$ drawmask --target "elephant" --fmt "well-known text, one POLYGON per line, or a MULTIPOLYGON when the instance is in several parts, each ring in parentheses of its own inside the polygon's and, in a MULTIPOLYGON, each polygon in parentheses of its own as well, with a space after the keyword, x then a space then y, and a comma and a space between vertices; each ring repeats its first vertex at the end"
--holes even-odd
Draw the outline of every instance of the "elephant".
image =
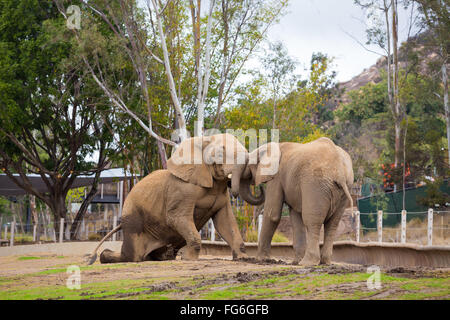
MULTIPOLYGON (((145 177, 134 186, 124 202, 120 225, 103 238, 92 254, 89 264, 95 262, 98 250, 103 242, 120 229, 124 238, 120 254, 106 249, 100 255, 100 263, 135 262, 150 260, 164 260, 175 259, 178 250, 185 246, 182 259, 193 260, 198 259, 201 246, 199 231, 211 217, 217 231, 232 249, 233 259, 246 258, 244 243, 231 208, 229 192, 230 180, 232 194, 236 196, 240 192, 245 192, 240 183, 249 156, 247 151, 232 134, 218 134, 217 135, 189 138, 181 143, 167 163, 167 170, 157 170, 145 177)), ((254 197, 248 189, 249 193, 246 197, 251 204, 259 205, 264 202, 264 194, 254 197)))
MULTIPOLYGON (((337 228, 342 215, 349 202, 352 206, 352 199, 349 191, 354 179, 351 159, 347 152, 337 146, 329 138, 320 138, 314 141, 302 144, 289 142, 279 143, 268 143, 251 152, 249 162, 242 177, 251 175, 251 183, 257 185, 266 183, 263 222, 258 246, 257 259, 270 259, 270 250, 271 240, 280 220, 283 204, 288 204, 293 231, 294 264, 309 265, 330 264, 332 255, 333 243, 337 228), (322 225, 324 225, 324 243, 320 249, 319 236, 322 225)), ((246 200, 245 194, 241 197, 246 200)))

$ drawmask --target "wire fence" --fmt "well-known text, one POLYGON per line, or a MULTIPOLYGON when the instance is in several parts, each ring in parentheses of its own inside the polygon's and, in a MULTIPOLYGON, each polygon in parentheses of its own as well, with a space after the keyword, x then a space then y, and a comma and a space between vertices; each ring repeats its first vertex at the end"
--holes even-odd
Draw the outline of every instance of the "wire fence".
MULTIPOLYGON (((355 215, 353 231, 341 235, 337 240, 353 240, 359 242, 400 243, 413 243, 421 245, 450 245, 450 211, 441 211, 430 209, 428 211, 418 212, 387 212, 379 211, 375 213, 361 213, 357 211, 355 215)), ((110 212, 110 214, 94 214, 88 215, 78 223, 77 227, 73 227, 73 218, 69 217, 55 222, 49 215, 39 215, 38 223, 34 224, 28 223, 14 219, 6 220, 2 218, 0 233, 0 245, 74 241, 98 241, 120 224, 120 219, 116 213, 110 212)), ((216 232, 211 219, 200 231, 202 239, 221 241, 220 235, 216 232)), ((121 229, 108 240, 123 240, 123 234, 121 229)), ((256 227, 258 235, 262 225, 262 214, 257 221, 256 227)))
MULTIPOLYGON (((0 231, 1 245, 11 245, 18 244, 58 242, 71 241, 97 241, 101 239, 118 225, 120 224, 120 219, 115 216, 111 218, 101 219, 89 217, 80 221, 77 227, 73 227, 73 220, 62 219, 56 222, 52 220, 48 221, 40 221, 36 224, 22 223, 15 220, 4 222, 0 231)), ((120 230, 109 239, 112 241, 119 240, 123 240, 123 232, 120 230)))
POLYGON ((356 213, 356 222, 355 241, 360 242, 401 243, 412 243, 422 245, 450 245, 450 211, 440 211, 429 209, 428 211, 416 212, 408 212, 405 210, 401 212, 387 212, 379 211, 375 213, 356 213))

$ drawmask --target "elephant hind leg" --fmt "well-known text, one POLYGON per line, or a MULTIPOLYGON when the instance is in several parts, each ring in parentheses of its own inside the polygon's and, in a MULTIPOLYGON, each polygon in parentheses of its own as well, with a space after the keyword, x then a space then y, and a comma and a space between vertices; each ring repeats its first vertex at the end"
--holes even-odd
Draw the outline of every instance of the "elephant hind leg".
POLYGON ((321 185, 317 183, 310 183, 302 188, 302 219, 306 229, 306 249, 305 254, 300 264, 305 266, 316 265, 320 264, 320 246, 319 242, 320 238, 320 231, 330 209, 330 203, 329 196, 320 191, 323 189, 321 185))
POLYGON ((123 262, 121 253, 110 251, 112 250, 106 249, 104 250, 103 250, 100 256, 100 261, 102 264, 107 263, 114 263, 123 262))
POLYGON ((154 241, 152 242, 148 235, 143 232, 139 233, 130 233, 124 230, 124 239, 120 253, 114 252, 108 249, 105 249, 100 256, 100 263, 135 262, 144 261, 147 254, 156 248, 157 248, 163 245, 154 241))
POLYGON ((293 231, 293 239, 294 259, 293 264, 298 264, 303 257, 305 253, 306 245, 306 233, 304 224, 300 212, 297 212, 290 208, 290 218, 293 231))
POLYGON ((331 264, 333 245, 339 223, 344 212, 347 202, 347 198, 344 196, 332 214, 329 218, 324 225, 324 243, 321 249, 321 264, 331 264))

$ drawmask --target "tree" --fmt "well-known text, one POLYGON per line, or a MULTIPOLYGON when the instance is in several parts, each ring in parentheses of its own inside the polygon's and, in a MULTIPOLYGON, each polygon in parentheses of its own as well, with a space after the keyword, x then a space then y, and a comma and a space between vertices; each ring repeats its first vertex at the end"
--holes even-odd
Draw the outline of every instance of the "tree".
POLYGON ((442 97, 444 104, 447 132, 447 140, 448 162, 450 165, 450 116, 448 92, 448 74, 447 69, 448 57, 448 53, 450 42, 448 35, 450 31, 450 21, 448 9, 448 5, 446 1, 438 0, 429 1, 419 0, 415 0, 419 4, 419 8, 422 15, 422 24, 426 25, 432 32, 434 43, 439 49, 441 68, 441 76, 443 88, 443 93, 442 97))
MULTIPOLYGON (((101 19, 113 32, 133 66, 145 107, 142 113, 126 102, 120 94, 122 83, 113 84, 106 79, 110 76, 102 63, 88 66, 92 76, 118 110, 124 112, 133 119, 153 138, 157 140, 162 163, 164 168, 166 153, 164 145, 175 146, 175 142, 165 138, 160 129, 155 129, 153 125, 154 111, 163 100, 159 96, 156 100, 151 100, 151 89, 155 83, 155 76, 161 82, 160 71, 164 72, 166 80, 159 83, 170 96, 170 109, 173 119, 168 119, 169 123, 161 124, 173 129, 177 129, 181 140, 187 137, 187 129, 193 114, 197 115, 200 127, 196 134, 201 133, 208 103, 217 93, 208 89, 217 83, 217 68, 222 67, 220 87, 224 90, 229 78, 234 81, 253 50, 269 27, 281 13, 288 1, 243 1, 237 2, 211 0, 206 21, 201 16, 201 1, 178 2, 149 0, 145 1, 146 8, 141 8, 136 0, 118 0, 113 2, 101 0, 91 1, 81 1, 84 6, 101 19), (222 52, 216 48, 221 41, 213 31, 221 28, 213 28, 213 25, 225 26, 225 42, 232 40, 233 47, 229 49, 227 44, 222 52), (191 25, 186 17, 189 10, 191 14, 191 25), (221 15, 224 11, 227 15, 224 19, 221 15), (193 38, 189 35, 193 30, 193 38), (142 115, 147 118, 144 122, 142 115), (217 6, 223 10, 216 10, 217 6)), ((59 5, 60 10, 66 17, 63 1, 55 0, 59 5)), ((219 93, 218 110, 223 102, 223 93, 219 93)), ((75 31, 77 39, 81 39, 84 30, 75 31)), ((87 63, 87 52, 83 61, 87 63)))
POLYGON ((270 84, 270 88, 273 106, 272 128, 276 129, 276 117, 277 101, 281 95, 285 95, 287 90, 292 90, 295 79, 291 74, 295 71, 296 63, 289 55, 282 42, 269 43, 269 52, 265 54, 262 60, 262 64, 267 73, 266 77, 270 84))
POLYGON ((250 1, 244 0, 221 0, 220 5, 221 10, 217 14, 219 23, 218 27, 213 34, 214 54, 212 60, 221 67, 216 72, 212 72, 213 78, 211 82, 213 94, 215 92, 217 106, 215 113, 214 125, 219 126, 221 122, 222 107, 230 98, 230 94, 234 91, 237 79, 243 69, 245 64, 256 50, 272 25, 276 23, 281 16, 285 14, 285 10, 288 5, 288 0, 270 0, 266 1, 254 0, 250 1))
MULTIPOLYGON (((367 17, 372 25, 366 29, 367 39, 366 44, 377 44, 384 52, 384 54, 379 54, 385 57, 387 70, 387 87, 390 109, 394 123, 395 138, 394 142, 395 146, 394 163, 396 168, 401 158, 401 135, 402 137, 401 127, 406 115, 404 107, 400 104, 399 95, 400 86, 399 74, 400 66, 399 62, 398 25, 398 0, 355 0, 355 3, 367 11, 367 17)), ((409 24, 408 39, 409 40, 412 27, 414 23, 414 6, 412 6, 409 24)), ((409 1, 401 1, 405 9, 410 5, 409 1)))
MULTIPOLYGON (((66 216, 66 196, 77 176, 85 174, 95 174, 94 185, 84 201, 78 214, 82 216, 95 193, 100 173, 108 165, 107 156, 110 149, 111 136, 105 129, 104 123, 109 119, 101 117, 101 113, 107 109, 107 104, 97 86, 86 79, 84 69, 77 65, 69 63, 72 49, 69 42, 54 37, 50 30, 56 26, 63 27, 65 23, 52 3, 33 0, 7 0, 0 4, 0 134, 0 158, 1 168, 17 185, 46 203, 51 208, 56 223, 66 216), (27 177, 27 173, 39 174, 49 192, 41 192, 35 188, 27 177), (98 156, 96 161, 86 159, 87 155, 96 152, 98 156)), ((60 230, 55 223, 56 234, 60 230)))
MULTIPOLYGON (((323 89, 330 83, 330 78, 334 76, 334 72, 330 72, 330 67, 329 58, 322 54, 314 54, 311 60, 311 64, 310 73, 307 79, 297 82, 297 86, 277 99, 277 110, 279 115, 276 119, 275 127, 279 128, 280 137, 280 141, 305 142, 311 141, 325 135, 325 133, 314 122, 318 112, 317 107, 329 98, 328 91, 323 89), (319 56, 324 59, 318 59, 319 56)), ((273 128, 273 115, 272 86, 261 74, 249 83, 245 84, 236 91, 238 98, 235 106, 225 111, 225 118, 224 127, 235 126, 244 130, 253 129, 269 129, 273 128)))

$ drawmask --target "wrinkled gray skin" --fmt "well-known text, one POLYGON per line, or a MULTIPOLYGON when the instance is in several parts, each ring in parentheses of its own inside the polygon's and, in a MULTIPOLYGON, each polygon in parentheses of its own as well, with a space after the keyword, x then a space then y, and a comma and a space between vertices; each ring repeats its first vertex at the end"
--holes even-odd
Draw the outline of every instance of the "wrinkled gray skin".
POLYGON ((293 229, 293 244, 295 255, 294 263, 305 265, 329 264, 331 262, 333 243, 338 225, 345 208, 352 201, 348 190, 353 182, 353 172, 351 158, 344 150, 336 146, 329 138, 321 138, 312 142, 303 144, 293 143, 268 144, 259 148, 251 153, 249 163, 244 174, 251 171, 253 183, 257 184, 266 183, 263 224, 258 245, 258 259, 265 259, 270 258, 270 252, 271 240, 280 220, 283 203, 287 204, 290 209, 290 217, 293 229), (279 164, 276 174, 262 174, 263 167, 273 166, 279 164), (319 237, 322 224, 324 227, 324 244, 320 250, 319 237), (276 156, 277 145, 280 157, 276 156))
MULTIPOLYGON (((125 200, 121 224, 103 239, 95 250, 89 262, 93 263, 96 258, 96 253, 101 244, 116 231, 122 229, 124 238, 121 252, 113 252, 107 249, 102 252, 100 259, 101 263, 132 262, 148 260, 166 260, 175 258, 178 250, 186 245, 182 258, 190 260, 198 259, 201 246, 199 231, 211 217, 216 229, 222 237, 231 247, 233 258, 246 257, 244 245, 237 223, 231 209, 228 187, 229 181, 228 176, 232 174, 231 182, 233 194, 246 191, 240 185, 242 181, 246 181, 242 175, 248 159, 248 152, 232 135, 223 134, 209 137, 196 137, 183 141, 168 162, 168 170, 158 170, 147 176, 135 185, 125 200), (244 162, 238 165, 234 160, 239 152, 243 156, 244 162), (183 162, 185 155, 190 155, 191 161, 183 162), (228 163, 225 159, 232 159, 228 163)), ((250 191, 246 198, 253 204, 263 204, 264 197, 252 197, 250 191)))

